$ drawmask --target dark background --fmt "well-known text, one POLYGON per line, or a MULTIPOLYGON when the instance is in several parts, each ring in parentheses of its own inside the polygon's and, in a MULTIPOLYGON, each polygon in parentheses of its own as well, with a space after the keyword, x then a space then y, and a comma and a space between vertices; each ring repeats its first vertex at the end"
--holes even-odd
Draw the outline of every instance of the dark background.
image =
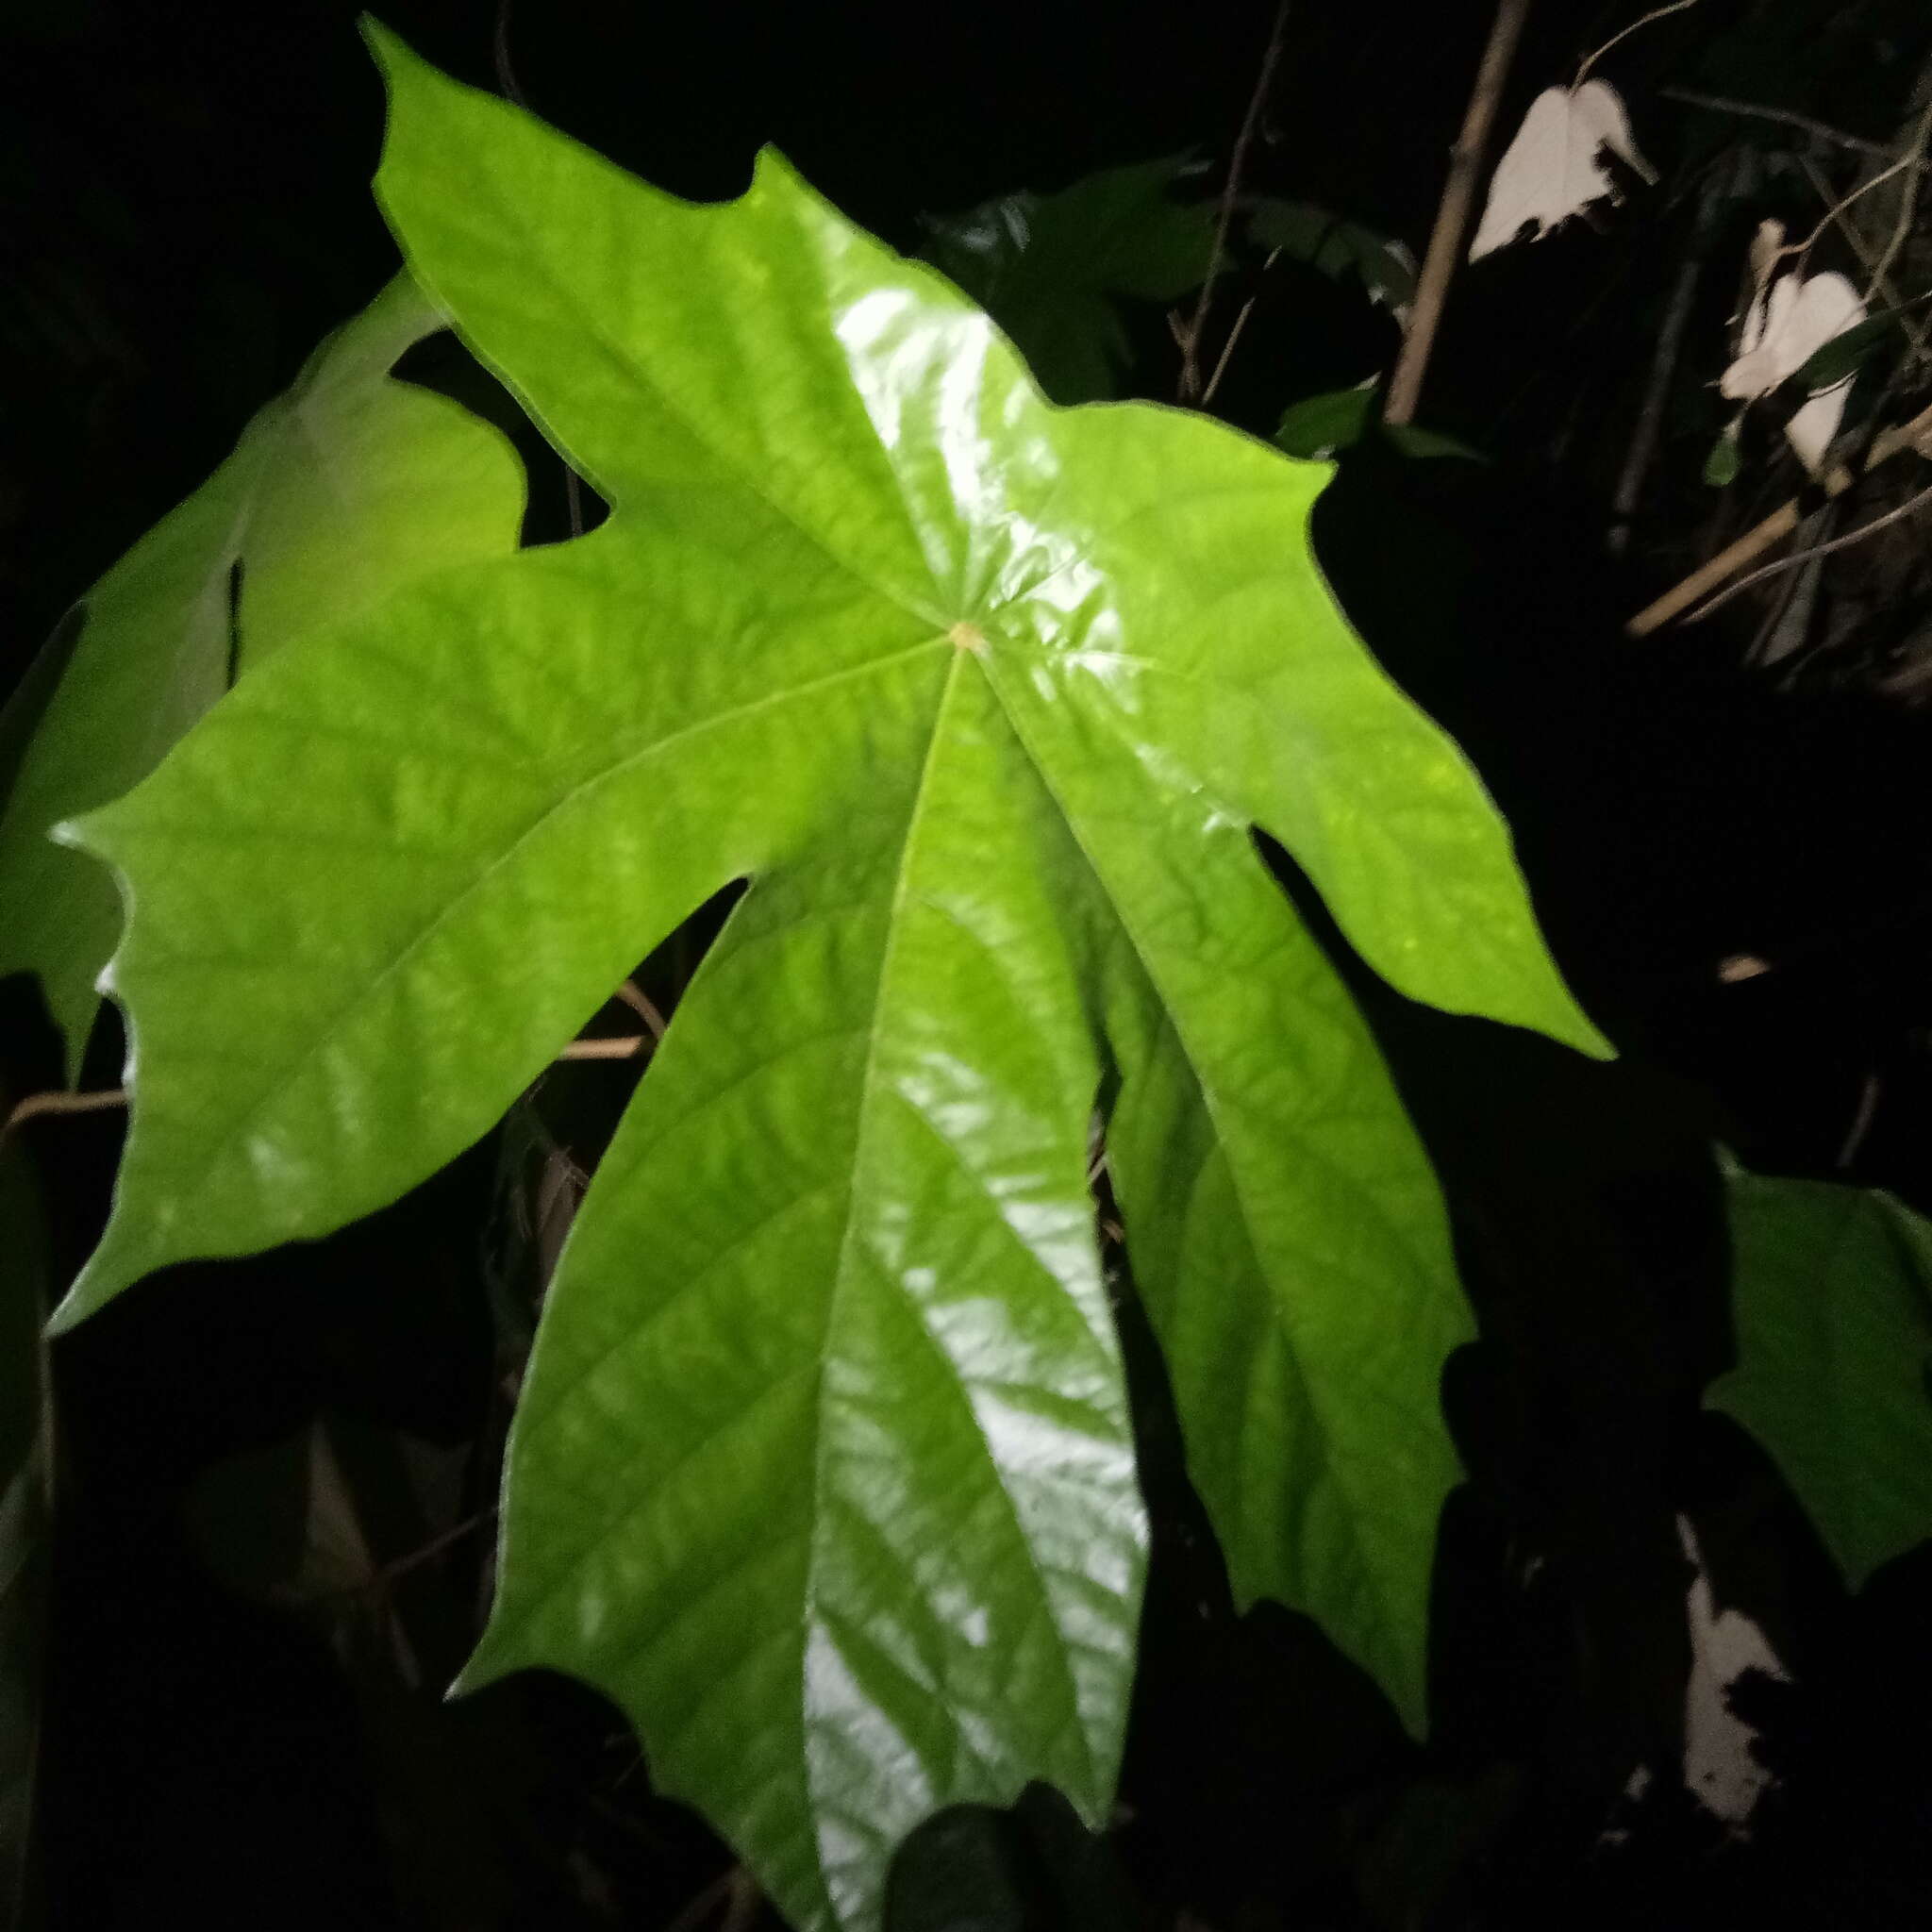
MULTIPOLYGON (((1436 354, 1423 420, 1481 441, 1491 467, 1351 464, 1318 513, 1318 544, 1343 604, 1386 663, 1464 741, 1510 817, 1558 958, 1627 1059, 1597 1070, 1527 1037, 1414 1010, 1357 975, 1451 1194, 1484 1341, 1451 1362, 1444 1394, 1472 1477, 1446 1515, 1436 1629, 1436 1742, 1424 1757, 1307 1624, 1267 1607, 1238 1620, 1172 1451, 1154 1365, 1137 1353, 1160 1538, 1116 1866, 1040 1802, 1020 1824, 936 1830, 900 1894, 908 1924, 1170 1922, 1184 1908, 1217 1925, 1915 1924, 1924 1897, 1927 1566, 1922 1550, 1850 1600, 1765 1458, 1696 1402, 1729 1349, 1713 1136, 1775 1172, 1845 1174, 1932 1208, 1926 715, 1854 687, 1787 692, 1742 674, 1724 630, 1628 644, 1621 622, 1694 560, 1695 532, 1667 491, 1630 562, 1604 558, 1605 506, 1659 297, 1652 243, 1685 209, 1631 208, 1462 277, 1436 354), (1596 1844, 1630 1761, 1669 1762, 1685 1658, 1674 1510, 1700 1509, 1733 1590, 1803 1666, 1766 1721, 1785 1786, 1753 1845, 1724 1845, 1689 1808, 1653 1804, 1615 1860, 1596 1844), (1879 1101, 1851 1170, 1835 1164, 1868 1080, 1879 1101), (1748 951, 1778 970, 1724 986, 1717 963, 1748 951), (1521 1583, 1526 1549, 1556 1581, 1521 1583)), ((434 1693, 461 1655, 480 1537, 399 1583, 422 1682, 402 1682, 374 1621, 325 1638, 220 1576, 187 1507, 208 1474, 329 1415, 340 1453, 379 1473, 396 1434, 473 1452, 469 1500, 482 1507, 501 1413, 475 1231, 501 1208, 501 1148, 488 1144, 396 1208, 325 1244, 146 1284, 58 1345, 64 1485, 44 1792, 48 1922, 103 1932, 188 1911, 208 1926, 671 1926, 728 1861, 689 1813, 656 1801, 619 1718, 561 1680, 524 1679, 446 1709, 434 1693)), ((380 142, 381 92, 346 4, 11 0, 0 21, 0 683, 10 683, 86 584, 221 460, 246 419, 391 273, 395 258, 366 189, 380 142)), ((733 195, 766 141, 859 222, 911 248, 921 215, 1188 149, 1224 164, 1254 80, 1274 7, 645 5, 634 0, 525 0, 508 18, 513 78, 532 108, 670 191, 733 195)), ((1490 9, 1295 7, 1253 184, 1333 206, 1423 247, 1490 9)), ((1760 92, 1887 140, 1928 33, 1920 5, 1813 8, 1783 41, 1746 0, 1706 0, 1608 63, 1666 174, 1702 134, 1645 94, 1730 36, 1761 54, 1760 92)), ((1262 301, 1222 405, 1246 426, 1393 358, 1394 327, 1312 275, 1262 301)), ((69 1264, 99 1224, 117 1129, 102 1118, 34 1130, 69 1264)), ((382 16, 429 58, 477 85, 497 84, 495 0, 393 0, 382 16)), ((1501 125, 1640 9, 1542 0, 1518 55, 1501 125)), ((16 1091, 54 1083, 58 1065, 26 988, 9 987, 5 1050, 16 1091)), ((588 1151, 623 1097, 604 1072, 550 1101, 588 1151)), ((535 538, 562 534, 559 475, 529 439, 535 538)), ((1145 391, 1172 393, 1158 318, 1142 318, 1145 391)), ((118 1077, 111 1025, 94 1042, 89 1085, 118 1077)))

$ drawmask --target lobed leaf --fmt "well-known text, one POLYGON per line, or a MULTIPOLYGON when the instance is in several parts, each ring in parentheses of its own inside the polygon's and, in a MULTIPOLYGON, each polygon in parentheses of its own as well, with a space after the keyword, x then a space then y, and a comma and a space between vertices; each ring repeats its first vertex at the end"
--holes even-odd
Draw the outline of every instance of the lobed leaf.
POLYGON ((376 29, 392 110, 377 191, 415 275, 613 507, 590 537, 425 580, 250 677, 138 791, 73 832, 127 879, 133 915, 109 974, 130 1014, 134 1110, 113 1220, 58 1320, 66 1324, 167 1261, 320 1234, 393 1197, 484 1132, 641 957, 725 882, 752 881, 687 995, 591 1189, 553 1282, 511 1441, 498 1604, 465 1683, 543 1663, 600 1684, 641 1725, 659 1781, 705 1807, 800 1925, 873 1924, 892 1846, 930 1811, 1052 1780, 1096 1826, 1110 1802, 1130 1678, 1146 1537, 1085 1173, 1090 1119, 1112 1068, 1122 1197, 1151 1306, 1174 1359, 1188 1444, 1241 1580, 1319 1615, 1418 1718, 1428 1546, 1453 1462, 1434 1397, 1441 1353, 1465 1327, 1433 1181, 1357 1014, 1252 847, 1257 824, 1287 843, 1369 960, 1407 992, 1604 1050, 1542 951, 1502 824, 1456 748, 1391 685, 1335 610, 1307 548, 1307 512, 1327 475, 1203 418, 1148 406, 1052 409, 1002 337, 942 279, 854 230, 768 154, 740 203, 695 208, 651 191, 512 108, 443 78, 376 29))

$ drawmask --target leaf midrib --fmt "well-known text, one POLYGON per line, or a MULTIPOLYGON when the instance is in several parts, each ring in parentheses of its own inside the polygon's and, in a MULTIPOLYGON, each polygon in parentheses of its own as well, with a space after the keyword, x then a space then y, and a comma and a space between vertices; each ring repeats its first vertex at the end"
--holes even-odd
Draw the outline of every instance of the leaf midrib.
MULTIPOLYGON (((869 1134, 874 1117, 880 1046, 887 1029, 881 1023, 911 889, 912 860, 931 791, 930 780, 945 740, 945 720, 963 675, 979 675, 975 654, 957 648, 941 697, 917 786, 895 875, 859 1091, 858 1123, 852 1159, 847 1214, 826 1306, 825 1341, 820 1351, 821 1389, 814 1407, 824 1416, 823 1375, 842 1297, 852 1277, 869 1134)), ((1049 1649, 1062 1668, 1069 1713, 1091 1789, 1096 1769, 1082 1716, 1078 1689, 1060 1635, 1053 1596, 1040 1561, 956 1363, 920 1318, 917 1322, 957 1386, 993 1472, 994 1485, 1008 1511, 1056 1640, 1049 1649)), ((822 1420, 815 1435, 811 1513, 813 1548, 807 1566, 803 1626, 808 1633, 816 1619, 815 1588, 819 1527, 826 1519, 825 1429, 822 1420)), ((810 1752, 806 1751, 807 1790, 815 1790, 816 1775, 810 1752)), ((801 1737, 810 1733, 807 1713, 801 1707, 801 1737)), ((830 1889, 821 1859, 820 1879, 830 1889)))

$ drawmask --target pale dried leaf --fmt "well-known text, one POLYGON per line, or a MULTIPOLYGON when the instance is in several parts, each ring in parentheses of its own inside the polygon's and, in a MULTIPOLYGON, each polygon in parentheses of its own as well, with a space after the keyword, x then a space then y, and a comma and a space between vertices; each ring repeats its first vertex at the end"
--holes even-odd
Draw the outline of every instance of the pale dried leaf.
MULTIPOLYGON (((1853 284, 1841 275, 1829 272, 1804 279, 1794 273, 1778 277, 1747 312, 1739 355, 1720 378, 1721 393, 1739 401, 1767 394, 1798 373, 1819 349, 1865 319, 1865 307, 1853 284)), ((1853 378, 1848 376, 1806 401, 1786 424, 1786 435, 1807 468, 1816 471, 1837 431, 1853 378)), ((1754 271, 1760 253, 1754 242, 1754 271)))
POLYGON ((1700 1805, 1736 1835, 1744 1836, 1751 1815, 1774 1778, 1754 1748, 1758 1730, 1732 1709, 1731 1691, 1743 1676, 1754 1672, 1783 1683, 1790 1677, 1761 1625, 1736 1607, 1720 1607, 1692 1524, 1682 1514, 1675 1518, 1680 1545, 1694 1573, 1686 1602, 1693 1664, 1686 1688, 1684 1721, 1684 1774, 1686 1785, 1700 1805))
POLYGON ((1469 254, 1472 261, 1514 242, 1525 227, 1534 225, 1529 239, 1539 240, 1599 198, 1620 199, 1615 180, 1601 162, 1607 147, 1647 180, 1656 180, 1655 173, 1637 151, 1622 99, 1607 82, 1592 79, 1574 90, 1553 88, 1537 96, 1495 172, 1484 214, 1469 254))

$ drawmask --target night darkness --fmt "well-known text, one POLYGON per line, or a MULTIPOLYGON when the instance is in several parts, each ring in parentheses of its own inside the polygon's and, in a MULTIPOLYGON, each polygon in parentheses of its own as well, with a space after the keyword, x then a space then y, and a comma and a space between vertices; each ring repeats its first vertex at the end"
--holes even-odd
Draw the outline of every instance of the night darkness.
MULTIPOLYGON (((1016 1821, 941 1822, 906 1860, 895 1932, 1194 1927, 1907 1925, 1924 1910, 1932 1544, 1848 1594, 1766 1456, 1697 1397, 1729 1356, 1714 1139, 1769 1172, 1830 1175, 1870 1082, 1878 1086, 1849 1176, 1932 1212, 1932 866, 1924 831, 1932 715, 1849 687, 1794 695, 1741 673, 1720 627, 1631 645, 1622 621, 1682 573, 1668 533, 1612 563, 1601 529, 1657 304, 1636 203, 1457 282, 1431 375, 1424 420, 1491 449, 1491 465, 1351 463, 1317 512, 1317 548, 1345 609, 1396 679, 1462 741, 1511 822, 1554 952, 1625 1058, 1591 1066, 1535 1037, 1410 1007, 1361 969, 1287 857, 1270 858, 1364 1002, 1446 1186, 1483 1339, 1451 1359, 1443 1397, 1470 1478, 1444 1514, 1432 1641, 1436 1736, 1425 1753, 1307 1622, 1269 1607, 1236 1616, 1200 1509, 1178 1472, 1157 1364, 1129 1324, 1158 1543, 1124 1794, 1132 1815, 1105 1857, 1039 1793, 1016 1821), (1651 1805, 1617 1861, 1598 1842, 1624 1765, 1680 1745, 1684 1573, 1670 1523, 1699 1509, 1724 1589, 1806 1660, 1795 1686, 1765 1689, 1765 1740, 1782 1782, 1755 1840, 1726 1843, 1688 1806, 1651 1805), (1518 1586, 1525 1534, 1564 1589, 1518 1586), (1727 985, 1719 962, 1745 953, 1779 970, 1727 985)), ((564 1679, 520 1678, 451 1707, 435 1694, 463 1657, 481 1573, 476 1537, 394 1576, 388 1597, 416 1636, 413 1687, 385 1652, 380 1619, 347 1619, 349 1659, 209 1553, 256 1533, 286 1444, 326 1414, 337 1457, 379 1482, 403 1451, 482 1511, 503 1420, 477 1233, 499 1211, 503 1149, 487 1142, 396 1207, 325 1242, 147 1283, 58 1345, 63 1480, 42 1781, 42 1924, 111 1932, 189 1913, 202 1925, 457 1932, 605 1926, 776 1932, 718 1887, 730 1857, 685 1808, 656 1798, 620 1716, 564 1679)), ((0 693, 16 686, 85 587, 221 461, 248 418, 396 266, 371 193, 384 104, 350 0, 10 0, 0 22, 0 693)), ((736 0, 391 0, 381 17, 433 63, 482 88, 509 74, 530 108, 662 188, 697 200, 735 196, 766 142, 854 219, 909 252, 925 216, 1164 154, 1224 165, 1268 39, 1274 0, 1205 8, 1009 0, 949 8, 736 0)), ((1422 247, 1491 9, 1296 4, 1254 161, 1255 189, 1324 203, 1422 247)), ((1231 421, 1266 434, 1286 395, 1349 387, 1395 354, 1394 324, 1315 275, 1270 285, 1222 403, 1231 421)), ((34 1129, 62 1267, 98 1232, 119 1129, 100 1115, 34 1129)), ((1548 0, 1534 9, 1501 119, 1641 9, 1548 0)), ((1633 43, 1618 81, 1641 106, 1748 1, 1710 0, 1633 43)), ((16 1094, 58 1081, 58 1048, 29 986, 0 982, 0 1068, 16 1094)), ((558 462, 523 427, 530 541, 567 534, 558 462)), ((582 1146, 608 1133, 624 1093, 574 1069, 551 1092, 582 1146)), ((432 348, 403 372, 512 420, 483 376, 432 348)), ((1881 137, 1892 130, 1821 56, 1811 108, 1881 137)), ((1132 318, 1143 392, 1173 393, 1164 323, 1132 318)), ((84 1085, 116 1082, 122 1043, 110 1018, 92 1041, 84 1085)), ((434 1533, 403 1507, 372 1539, 389 1559, 434 1533)), ((1923 58, 1916 5, 1874 16, 1923 58)), ((1657 160, 1692 137, 1655 118, 1657 160)))

